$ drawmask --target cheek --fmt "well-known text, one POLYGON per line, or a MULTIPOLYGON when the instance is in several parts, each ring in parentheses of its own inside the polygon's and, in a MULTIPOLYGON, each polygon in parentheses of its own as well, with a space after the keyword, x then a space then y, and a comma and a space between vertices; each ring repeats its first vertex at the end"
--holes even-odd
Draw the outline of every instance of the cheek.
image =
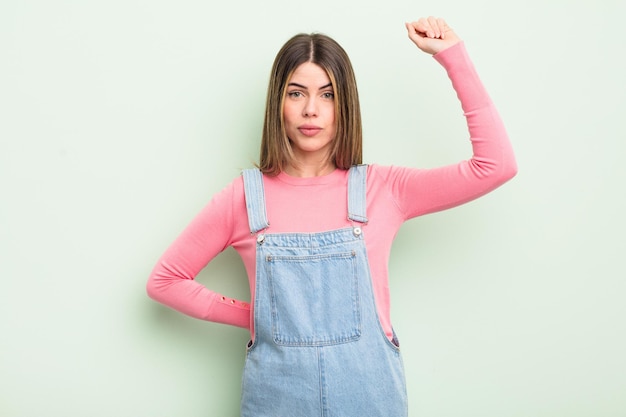
POLYGON ((337 118, 336 117, 336 110, 334 104, 330 103, 329 102, 329 106, 325 106, 324 111, 326 119, 330 122, 334 122, 337 118))
POLYGON ((297 120, 292 107, 285 106, 283 109, 283 125, 286 135, 290 138, 296 133, 295 130, 298 124, 298 120, 297 120))
POLYGON ((283 108, 283 118, 286 124, 288 124, 292 122, 295 118, 295 114, 293 106, 289 106, 285 105, 283 108))

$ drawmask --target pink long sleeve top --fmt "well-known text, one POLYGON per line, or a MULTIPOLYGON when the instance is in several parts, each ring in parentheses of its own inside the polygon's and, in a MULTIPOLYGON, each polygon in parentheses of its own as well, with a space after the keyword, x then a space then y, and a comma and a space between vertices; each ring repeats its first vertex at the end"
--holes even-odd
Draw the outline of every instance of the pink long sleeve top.
MULTIPOLYGON (((501 119, 480 80, 462 42, 434 55, 435 59, 445 68, 460 101, 467 121, 473 153, 472 158, 451 165, 430 169, 369 165, 367 175, 367 214, 370 221, 363 228, 379 319, 387 337, 392 337, 388 280, 388 263, 392 241, 403 222, 414 217, 454 207, 481 196, 511 179, 517 172, 514 154, 501 119)), ((219 253, 231 246, 241 255, 249 279, 252 301, 255 293, 255 236, 249 230, 242 177, 238 177, 212 198, 159 259, 148 280, 147 290, 150 297, 183 313, 197 318, 246 328, 252 332, 252 303, 226 297, 211 290, 193 279, 219 253)), ((309 178, 295 178, 282 173, 274 177, 263 176, 268 218, 271 226, 265 233, 318 232, 347 227, 347 170, 337 169, 327 176, 309 178)))

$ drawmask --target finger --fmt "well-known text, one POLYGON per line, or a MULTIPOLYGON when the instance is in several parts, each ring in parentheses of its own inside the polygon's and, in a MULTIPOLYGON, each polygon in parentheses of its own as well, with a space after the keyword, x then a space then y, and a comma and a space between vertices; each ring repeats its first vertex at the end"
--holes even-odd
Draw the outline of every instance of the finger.
POLYGON ((416 41, 414 39, 417 35, 417 33, 415 27, 414 28, 413 23, 407 23, 409 22, 405 23, 405 24, 407 31, 408 36, 412 41, 416 41))
POLYGON ((412 22, 414 23, 405 23, 408 32, 408 36, 413 43, 417 45, 421 50, 422 47, 423 39, 424 39, 426 35, 419 29, 416 28, 417 22, 412 22))
POLYGON ((441 39, 445 39, 445 35, 449 28, 447 24, 443 18, 438 18, 437 21, 437 25, 439 29, 441 35, 441 39))
POLYGON ((437 37, 436 28, 437 27, 433 26, 433 22, 431 18, 427 18, 423 18, 419 19, 425 30, 424 29, 425 36, 431 38, 435 38, 437 37))
POLYGON ((421 34, 423 36, 428 37, 432 37, 436 36, 431 25, 427 18, 421 18, 420 19, 410 24, 415 28, 415 29, 417 33, 421 34))
POLYGON ((434 34, 430 37, 436 38, 440 38, 441 36, 441 32, 438 23, 438 19, 430 15, 427 19, 429 25, 431 29, 431 33, 434 34))
POLYGON ((409 37, 413 40, 417 37, 421 37, 426 36, 425 33, 426 29, 422 23, 423 22, 416 21, 415 22, 407 23, 406 24, 407 29, 409 37))

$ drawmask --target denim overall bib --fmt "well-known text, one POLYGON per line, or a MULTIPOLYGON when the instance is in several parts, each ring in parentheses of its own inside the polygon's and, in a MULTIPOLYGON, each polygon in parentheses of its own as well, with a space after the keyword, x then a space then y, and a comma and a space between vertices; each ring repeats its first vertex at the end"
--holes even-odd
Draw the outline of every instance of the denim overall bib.
POLYGON ((366 224, 366 165, 360 165, 350 168, 348 184, 348 219, 346 228, 318 233, 293 233, 275 234, 265 233, 269 225, 266 212, 262 175, 258 169, 243 170, 246 202, 251 232, 257 236, 256 251, 256 290, 254 302, 254 342, 248 346, 243 375, 241 417, 407 417, 407 400, 403 367, 398 347, 387 338, 378 319, 361 224, 366 224))

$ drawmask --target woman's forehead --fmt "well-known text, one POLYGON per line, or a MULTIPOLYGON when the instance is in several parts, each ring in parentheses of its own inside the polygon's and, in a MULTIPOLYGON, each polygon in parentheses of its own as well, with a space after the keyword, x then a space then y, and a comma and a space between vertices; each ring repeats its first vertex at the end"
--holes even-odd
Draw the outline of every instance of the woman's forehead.
POLYGON ((299 65, 289 77, 288 84, 298 84, 303 87, 310 88, 324 88, 331 84, 330 78, 326 70, 319 65, 312 62, 306 62, 299 65))

